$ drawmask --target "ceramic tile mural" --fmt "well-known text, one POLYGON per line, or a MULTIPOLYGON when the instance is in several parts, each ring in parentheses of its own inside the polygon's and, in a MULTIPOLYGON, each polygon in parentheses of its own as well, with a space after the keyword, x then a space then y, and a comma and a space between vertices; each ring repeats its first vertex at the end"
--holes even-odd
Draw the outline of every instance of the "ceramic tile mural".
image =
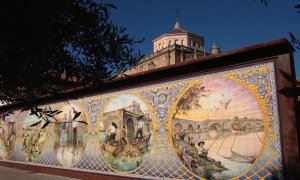
MULTIPOLYGON (((73 116, 74 118, 74 113, 73 109, 78 112, 85 112, 75 104, 70 104, 72 105, 67 105, 61 108, 62 112, 55 117, 62 124, 55 124, 53 135, 54 141, 54 147, 55 155, 60 164, 66 167, 71 167, 77 163, 81 158, 85 148, 87 140, 87 126, 84 124, 76 121, 72 121, 73 116)), ((86 121, 85 113, 81 113, 77 121, 86 121)))
POLYGON ((0 158, 3 159, 7 159, 11 154, 15 144, 16 140, 16 130, 15 121, 13 117, 9 117, 4 120, 6 121, 1 120, 0 123, 0 158))
POLYGON ((195 76, 183 79, 106 94, 92 96, 66 103, 50 104, 53 109, 58 109, 62 112, 54 117, 60 123, 51 125, 44 130, 41 129, 42 123, 35 127, 29 126, 40 120, 27 112, 17 112, 0 124, 0 160, 42 166, 73 169, 98 173, 150 179, 259 179, 281 178, 282 174, 279 126, 274 75, 274 65, 270 63, 257 65, 216 73, 195 76), (77 122, 66 123, 74 116, 74 112, 81 112, 77 122))
POLYGON ((46 140, 47 134, 45 129, 42 129, 43 122, 38 125, 34 127, 29 126, 40 121, 37 116, 33 115, 27 115, 23 122, 23 123, 20 124, 21 128, 20 130, 21 134, 19 136, 22 149, 23 155, 26 161, 33 162, 37 161, 38 160, 41 153, 46 140))

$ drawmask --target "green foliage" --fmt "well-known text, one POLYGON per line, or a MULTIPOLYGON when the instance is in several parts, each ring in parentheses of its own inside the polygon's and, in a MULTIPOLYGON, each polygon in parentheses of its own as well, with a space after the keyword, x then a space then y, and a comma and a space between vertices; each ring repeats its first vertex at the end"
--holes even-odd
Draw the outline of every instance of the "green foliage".
POLYGON ((141 56, 134 53, 133 45, 139 42, 125 33, 126 28, 115 26, 109 19, 109 10, 117 8, 113 5, 109 4, 101 4, 100 2, 91 0, 51 0, 45 1, 34 0, 30 1, 0 1, 0 21, 1 25, 0 36, 0 101, 7 104, 14 103, 18 103, 31 102, 39 98, 60 93, 60 88, 54 86, 63 79, 66 81, 72 81, 78 85, 101 86, 104 80, 110 79, 117 74, 121 73, 131 66, 135 64, 141 56))
POLYGON ((268 1, 267 3, 268 0, 260 0, 262 4, 263 3, 266 7, 268 5, 268 1))
MULTIPOLYGON (((299 4, 294 7, 298 10, 300 10, 300 4, 299 4)), ((297 11, 297 13, 300 13, 300 11, 297 11)))
POLYGON ((294 34, 290 32, 289 31, 290 39, 291 39, 290 42, 293 46, 294 48, 295 46, 295 48, 300 50, 300 42, 299 38, 296 38, 294 34))
POLYGON ((36 126, 42 122, 42 120, 39 121, 30 125, 32 127, 36 126))
MULTIPOLYGON (((38 99, 49 96, 61 94, 63 89, 59 86, 68 83, 73 83, 73 87, 81 86, 98 87, 102 85, 104 81, 110 79, 123 72, 136 63, 142 56, 134 51, 133 46, 143 41, 130 36, 125 32, 126 28, 114 25, 110 20, 110 15, 109 11, 117 8, 111 4, 103 4, 98 1, 88 0, 47 0, 45 1, 33 0, 31 1, 0 1, 0 21, 1 25, 0 34, 0 102, 6 104, 23 103, 26 107, 21 111, 30 111, 31 115, 35 115, 45 121, 44 128, 53 122, 48 119, 53 119, 55 115, 62 112, 58 110, 46 109, 41 109, 35 103, 38 99)), ((2 119, 11 114, 10 112, 2 112, 2 119)), ((73 119, 74 121, 80 116, 81 112, 76 112, 73 119)))
POLYGON ((42 130, 43 129, 48 126, 51 122, 52 121, 47 120, 49 121, 46 121, 44 125, 42 126, 42 130))

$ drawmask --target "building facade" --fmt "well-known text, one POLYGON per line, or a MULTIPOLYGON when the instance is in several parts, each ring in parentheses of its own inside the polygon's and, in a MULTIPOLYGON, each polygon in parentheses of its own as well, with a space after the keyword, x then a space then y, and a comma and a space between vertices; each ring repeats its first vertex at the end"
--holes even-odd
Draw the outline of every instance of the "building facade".
POLYGON ((146 136, 150 134, 151 122, 149 112, 143 112, 140 107, 140 104, 135 101, 133 101, 129 106, 113 111, 103 113, 102 119, 103 125, 103 130, 108 130, 112 123, 115 123, 118 127, 118 131, 119 131, 124 127, 125 127, 127 134, 128 138, 134 138, 136 134, 136 127, 138 123, 138 119, 141 118, 141 121, 145 122, 144 123, 143 132, 146 136))
POLYGON ((174 29, 169 32, 161 35, 153 40, 153 53, 145 57, 138 62, 136 66, 125 72, 126 75, 129 75, 150 70, 156 68, 164 67, 184 62, 190 60, 208 56, 212 54, 216 54, 220 53, 220 47, 216 44, 213 45, 210 51, 205 51, 204 46, 204 37, 194 34, 182 28, 180 24, 179 19, 177 18, 174 29))

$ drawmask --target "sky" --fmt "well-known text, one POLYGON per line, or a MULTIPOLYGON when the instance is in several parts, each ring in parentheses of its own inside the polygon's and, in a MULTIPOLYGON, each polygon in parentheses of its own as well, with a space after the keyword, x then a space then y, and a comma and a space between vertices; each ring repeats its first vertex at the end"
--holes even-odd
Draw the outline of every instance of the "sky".
POLYGON ((198 109, 193 109, 188 112, 187 115, 181 114, 176 115, 176 118, 200 121, 211 120, 221 120, 232 119, 236 116, 243 118, 245 117, 250 118, 262 118, 262 114, 259 106, 254 96, 245 88, 240 84, 232 80, 224 78, 211 78, 213 79, 208 79, 200 83, 203 86, 205 86, 205 90, 209 91, 209 94, 205 97, 199 97, 199 103, 202 108, 198 109))
MULTIPOLYGON (((226 1, 214 0, 103 0, 104 3, 111 3, 118 7, 116 10, 111 10, 111 19, 114 24, 127 28, 127 33, 137 38, 145 38, 144 43, 136 45, 135 48, 145 55, 149 54, 153 51, 152 42, 153 39, 173 29, 176 21, 176 9, 179 9, 179 18, 182 27, 190 32, 204 37, 205 41, 205 49, 209 51, 214 42, 219 44, 223 52, 245 47, 270 41, 281 38, 289 38, 289 31, 300 38, 300 15, 294 7, 295 5, 300 3, 298 0, 269 0, 267 7, 258 0, 230 0, 226 1)), ((297 77, 300 77, 300 49, 294 53, 297 77)))

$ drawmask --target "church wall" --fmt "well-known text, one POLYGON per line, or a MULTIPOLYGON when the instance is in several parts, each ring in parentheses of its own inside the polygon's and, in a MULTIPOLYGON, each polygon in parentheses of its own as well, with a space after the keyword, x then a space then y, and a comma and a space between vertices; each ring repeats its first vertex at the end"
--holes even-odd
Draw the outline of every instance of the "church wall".
POLYGON ((166 35, 163 37, 153 42, 153 48, 154 52, 156 52, 167 47, 175 44, 180 45, 182 45, 186 47, 196 48, 196 49, 200 50, 203 48, 204 44, 204 40, 205 39, 194 36, 186 34, 180 35, 173 34, 171 35, 166 35))
POLYGON ((176 63, 176 59, 177 55, 176 57, 176 52, 174 51, 173 50, 170 54, 170 65, 172 65, 176 63))
POLYGON ((160 39, 153 42, 153 46, 154 52, 158 51, 162 49, 175 44, 180 45, 188 46, 188 42, 187 41, 188 37, 187 34, 182 34, 184 35, 166 35, 160 39))

